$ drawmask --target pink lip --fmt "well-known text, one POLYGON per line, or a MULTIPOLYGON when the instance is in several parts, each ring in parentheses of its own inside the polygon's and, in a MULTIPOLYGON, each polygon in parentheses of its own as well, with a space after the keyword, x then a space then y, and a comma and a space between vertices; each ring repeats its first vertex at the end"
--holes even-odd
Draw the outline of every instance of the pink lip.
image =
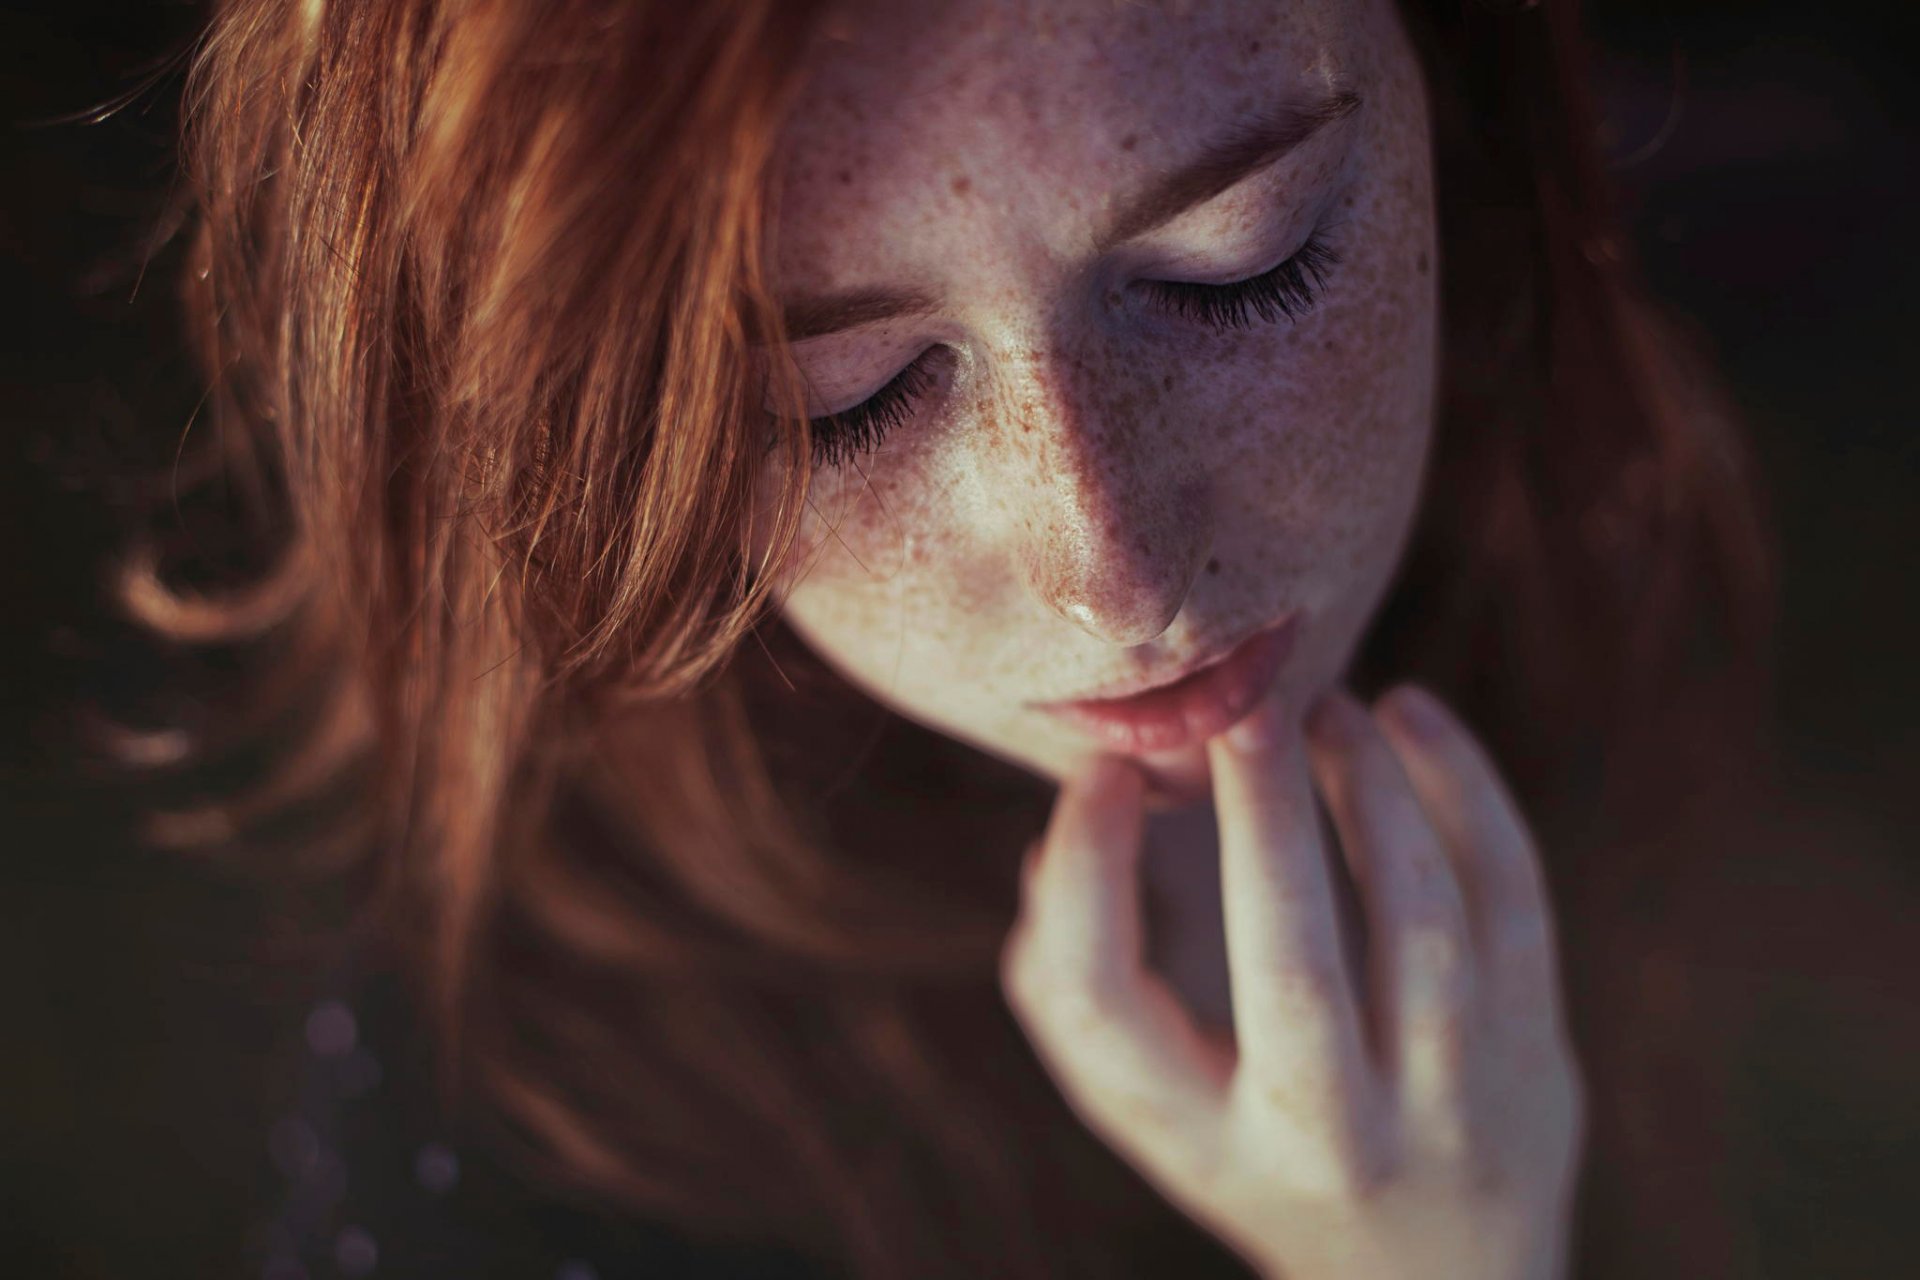
POLYGON ((1220 734, 1249 711, 1272 682, 1294 645, 1299 614, 1295 614, 1250 636, 1228 654, 1169 683, 1122 697, 1035 704, 1086 730, 1112 750, 1128 754, 1173 750, 1220 734))

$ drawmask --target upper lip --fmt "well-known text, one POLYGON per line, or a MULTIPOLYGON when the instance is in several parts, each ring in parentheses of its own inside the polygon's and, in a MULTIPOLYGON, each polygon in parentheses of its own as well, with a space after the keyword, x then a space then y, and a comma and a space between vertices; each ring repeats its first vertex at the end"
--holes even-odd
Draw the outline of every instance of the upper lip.
POLYGON ((1083 702, 1116 701, 1161 689, 1179 682, 1224 660, 1255 635, 1280 624, 1276 622, 1266 627, 1257 628, 1209 651, 1206 656, 1191 660, 1167 674, 1144 679, 1134 678, 1112 682, 1093 691, 1066 698, 1037 702, 1032 705, 1042 708, 1065 706, 1083 702))

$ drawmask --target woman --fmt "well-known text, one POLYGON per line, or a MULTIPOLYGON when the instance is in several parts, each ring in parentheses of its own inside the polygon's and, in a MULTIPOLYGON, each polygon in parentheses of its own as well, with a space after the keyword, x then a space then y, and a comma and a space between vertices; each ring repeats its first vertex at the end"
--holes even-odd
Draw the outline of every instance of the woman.
POLYGON ((1714 1273, 1734 1256, 1656 1085, 1644 992, 1606 979, 1643 946, 1632 898, 1662 859, 1710 853, 1752 739, 1769 589, 1757 500, 1738 437, 1673 331, 1638 294, 1610 216, 1569 10, 1374 1, 710 4, 225 0, 194 68, 187 159, 198 224, 187 298, 211 384, 215 473, 244 480, 277 555, 252 586, 219 598, 166 589, 153 554, 130 566, 126 598, 156 627, 194 641, 263 640, 223 733, 246 744, 296 716, 295 748, 249 788, 155 820, 161 840, 261 845, 293 801, 323 799, 293 842, 366 892, 366 953, 389 958, 436 1029, 446 1092, 554 1184, 701 1237, 780 1244, 838 1274, 1434 1276, 1714 1273))

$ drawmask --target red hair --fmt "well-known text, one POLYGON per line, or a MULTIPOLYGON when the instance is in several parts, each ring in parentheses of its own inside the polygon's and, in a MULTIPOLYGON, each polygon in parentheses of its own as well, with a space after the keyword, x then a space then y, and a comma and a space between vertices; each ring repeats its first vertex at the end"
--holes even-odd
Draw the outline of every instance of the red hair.
MULTIPOLYGON (((1014 862, 1046 814, 1044 785, 885 714, 839 686, 776 621, 755 539, 789 550, 808 476, 804 411, 788 369, 774 368, 782 491, 768 531, 749 528, 769 438, 748 351, 783 338, 762 268, 769 159, 818 19, 810 2, 222 0, 189 81, 186 169, 198 216, 186 297, 217 423, 198 473, 239 483, 276 555, 269 571, 216 597, 167 585, 157 551, 130 556, 122 586, 134 613, 175 640, 239 645, 255 659, 185 770, 270 743, 284 750, 253 784, 153 818, 156 841, 307 861, 362 890, 366 922, 435 1016, 451 1083, 553 1180, 699 1233, 765 1238, 833 1259, 860 1276, 1245 1273, 1077 1124, 1000 1003, 995 963, 1016 904, 1014 862), (310 818, 290 842, 276 820, 301 803, 310 818)), ((1642 295, 1608 200, 1573 16, 1563 4, 1512 17, 1404 5, 1430 79, 1438 163, 1446 359, 1434 467, 1409 558, 1355 668, 1357 692, 1416 677, 1448 696, 1482 731, 1539 823, 1562 922, 1571 1021, 1590 1089, 1591 1178, 1575 1258, 1646 1274, 1718 1274, 1737 1248, 1710 1184, 1669 1176, 1707 1154, 1677 1122, 1701 1113, 1685 1086, 1713 1046, 1660 1052, 1619 965, 1646 945, 1634 902, 1758 768, 1773 590, 1762 503, 1740 432, 1681 333, 1642 295), (1648 1212, 1686 1219, 1641 1258, 1621 1226, 1648 1212)))

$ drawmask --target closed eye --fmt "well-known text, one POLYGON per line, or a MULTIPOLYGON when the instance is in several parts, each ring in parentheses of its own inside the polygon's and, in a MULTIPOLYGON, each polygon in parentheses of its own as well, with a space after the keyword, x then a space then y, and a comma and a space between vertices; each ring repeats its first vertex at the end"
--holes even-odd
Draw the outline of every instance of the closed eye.
POLYGON ((836 466, 878 446, 890 430, 909 415, 919 399, 931 388, 936 376, 929 367, 929 357, 938 348, 929 348, 866 400, 847 409, 809 420, 813 459, 816 466, 836 466))
MULTIPOLYGON (((1292 256, 1263 274, 1223 285, 1147 280, 1141 285, 1157 303, 1182 317, 1220 329, 1242 329, 1254 323, 1297 319, 1318 301, 1340 259, 1327 242, 1325 227, 1314 231, 1292 256)), ((815 466, 835 467, 878 447, 889 431, 905 420, 937 379, 929 360, 940 348, 929 348, 866 400, 845 410, 808 420, 815 466)))
POLYGON ((1256 320, 1270 324, 1283 317, 1292 321, 1312 307, 1326 287, 1328 277, 1340 258, 1327 243, 1322 230, 1316 230, 1292 256, 1264 274, 1225 284, 1202 284, 1187 282, 1147 281, 1141 284, 1157 302, 1183 317, 1222 329, 1245 328, 1256 320))

